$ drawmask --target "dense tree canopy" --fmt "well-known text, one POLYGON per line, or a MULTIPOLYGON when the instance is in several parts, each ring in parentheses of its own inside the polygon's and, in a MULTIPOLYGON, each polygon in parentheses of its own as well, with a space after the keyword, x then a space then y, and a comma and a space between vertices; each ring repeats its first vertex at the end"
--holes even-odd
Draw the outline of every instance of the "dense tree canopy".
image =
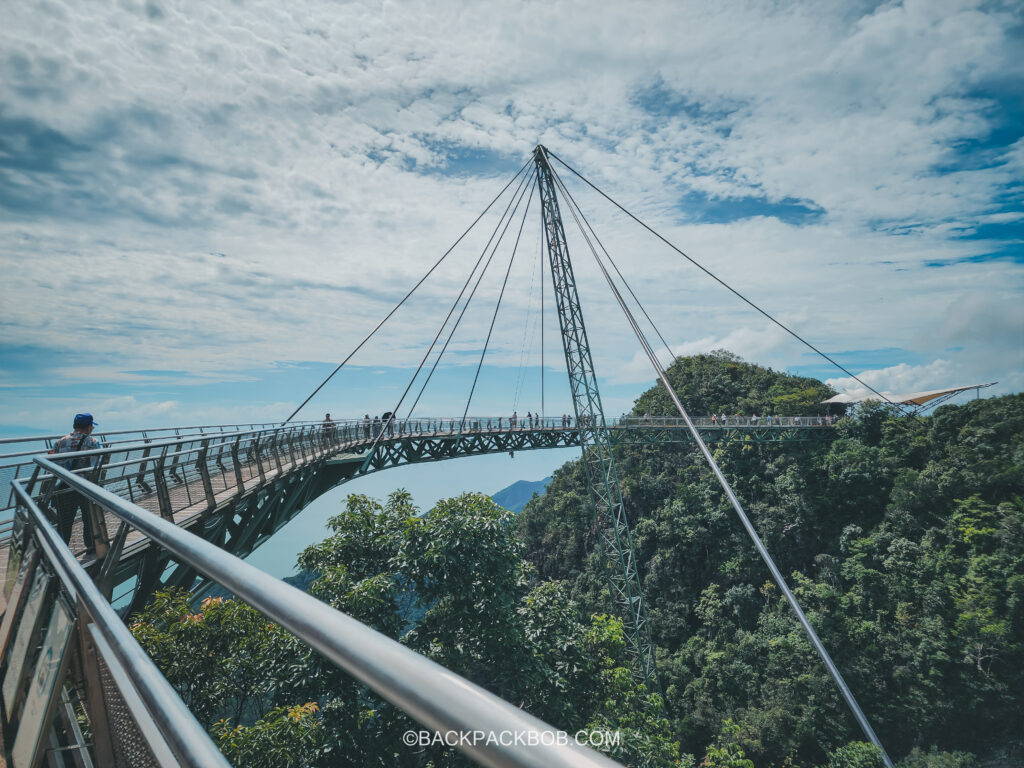
MULTIPOLYGON (((314 595, 571 734, 598 729, 623 732, 619 744, 608 747, 616 758, 631 764, 674 764, 679 756, 658 698, 636 683, 627 665, 621 621, 603 614, 583 616, 560 582, 541 581, 522 557, 522 546, 510 514, 483 496, 469 494, 440 502, 427 516, 420 516, 407 493, 395 492, 384 505, 363 496, 348 496, 344 512, 329 521, 333 536, 301 553, 300 566, 317 576, 310 589, 314 595)), ((465 765, 464 758, 443 749, 412 750, 401 743, 402 732, 418 726, 252 609, 235 600, 207 599, 195 611, 186 592, 159 593, 149 607, 131 620, 134 633, 233 762, 238 766, 465 765)))
MULTIPOLYGON (((951 756, 927 752, 932 747, 986 754, 1024 732, 1024 398, 1016 395, 942 407, 928 417, 901 417, 882 407, 863 407, 838 423, 836 439, 826 444, 719 445, 716 458, 892 755, 913 757, 912 765, 953 765, 951 756)), ((623 448, 618 459, 625 500, 632 521, 669 712, 685 753, 709 742, 731 718, 737 742, 756 765, 860 764, 835 752, 861 736, 835 688, 704 463, 691 445, 623 448)), ((557 472, 547 494, 530 502, 518 520, 530 559, 543 577, 564 580, 587 611, 608 603, 602 566, 593 553, 594 526, 586 507, 586 481, 577 462, 557 472)), ((776 373, 720 353, 678 360, 668 375, 694 413, 814 413, 830 391, 819 382, 776 373)), ((639 397, 633 413, 669 414, 672 404, 657 387, 639 397)))

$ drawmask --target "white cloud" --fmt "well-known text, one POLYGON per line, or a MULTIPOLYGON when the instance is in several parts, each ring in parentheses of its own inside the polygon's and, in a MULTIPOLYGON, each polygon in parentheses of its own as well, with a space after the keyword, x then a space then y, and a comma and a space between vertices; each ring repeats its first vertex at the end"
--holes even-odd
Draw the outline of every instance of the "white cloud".
MULTIPOLYGON (((71 380, 132 382, 137 370, 168 369, 221 378, 269 361, 340 360, 472 220, 538 140, 544 142, 729 282, 826 350, 905 349, 911 358, 949 362, 950 374, 1018 381, 1021 369, 1020 263, 976 258, 1007 244, 958 236, 1019 219, 1002 198, 1024 171, 1024 140, 961 164, 966 147, 989 138, 1000 109, 990 83, 1019 82, 1024 69, 1009 31, 1021 14, 975 2, 705 4, 649 2, 640 7, 583 3, 330 3, 84 4, 50 1, 9 8, 0 104, 8 135, 7 213, 0 225, 0 261, 5 267, 0 323, 16 344, 53 353, 84 350, 98 362, 57 366, 71 380), (812 223, 797 227, 766 215, 725 223, 699 222, 692 205, 729 197, 802 202, 824 210, 812 223), (459 164, 453 150, 502 159, 502 173, 459 164)), ((802 348, 577 184, 579 200, 677 352, 723 347, 782 369, 802 361, 802 348)), ((462 248, 355 363, 415 365, 487 234, 462 248)), ((650 373, 579 242, 572 243, 597 368, 617 382, 650 381, 650 373)), ((489 361, 520 364, 538 234, 532 221, 524 235, 524 261, 514 271, 489 361)), ((506 257, 498 255, 454 346, 474 365, 506 257)), ((29 381, 6 365, 5 387, 29 381)), ((916 366, 906 380, 925 381, 930 366, 916 366)))
MULTIPOLYGON (((926 365, 911 366, 905 363, 883 369, 869 370, 859 373, 858 378, 873 389, 877 391, 892 393, 907 393, 986 382, 953 382, 950 378, 955 367, 950 361, 940 359, 926 365)), ((862 384, 849 377, 827 379, 827 383, 842 393, 861 396, 870 392, 862 384)))

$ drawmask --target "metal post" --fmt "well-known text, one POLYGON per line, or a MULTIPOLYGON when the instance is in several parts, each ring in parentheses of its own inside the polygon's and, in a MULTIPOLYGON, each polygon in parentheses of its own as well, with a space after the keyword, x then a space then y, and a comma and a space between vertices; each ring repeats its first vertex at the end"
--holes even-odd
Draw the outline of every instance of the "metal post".
POLYGON ((240 464, 240 448, 241 434, 235 438, 231 448, 231 454, 238 492, 239 495, 244 492, 245 486, 240 464))
POLYGON ((287 450, 291 465, 293 469, 297 466, 297 461, 295 447, 296 433, 294 429, 289 429, 287 433, 287 450))
POLYGON ((143 452, 143 460, 140 464, 138 472, 135 478, 135 482, 142 490, 145 495, 151 494, 153 490, 145 480, 145 473, 149 462, 145 460, 150 456, 152 450, 151 446, 147 445, 143 452))
POLYGON ((154 468, 154 479, 156 487, 159 509, 161 516, 173 522, 173 513, 166 481, 164 474, 167 447, 165 446, 161 451, 154 468))
POLYGON ((279 433, 276 432, 272 433, 269 451, 270 456, 273 458, 278 474, 280 475, 282 471, 282 464, 280 456, 279 445, 278 441, 279 433))
MULTIPOLYGON (((87 502, 83 508, 83 528, 89 527, 82 532, 92 539, 92 546, 96 560, 101 560, 109 550, 110 539, 107 529, 105 516, 102 510, 92 503, 87 502)), ((89 474, 90 481, 98 485, 102 485, 103 465, 109 462, 110 453, 99 455, 95 466, 89 474)))
POLYGON ((179 441, 176 445, 170 468, 170 476, 179 484, 187 486, 186 481, 179 468, 179 463, 181 459, 181 455, 184 449, 184 443, 180 442, 180 437, 179 441))
POLYGON ((108 723, 106 707, 102 692, 102 682, 99 675, 99 660, 88 627, 92 620, 80 596, 76 596, 76 611, 80 619, 77 626, 79 671, 83 680, 93 739, 93 750, 99 766, 115 765, 115 761, 111 736, 112 731, 108 723))
POLYGON ((208 511, 212 510, 216 505, 215 497, 212 486, 208 463, 207 463, 209 444, 209 440, 207 439, 202 442, 198 456, 197 465, 201 478, 207 503, 208 511))
POLYGON ((575 280, 546 151, 543 146, 538 145, 534 152, 541 198, 544 230, 576 420, 592 502, 607 564, 611 592, 624 617, 627 650, 634 660, 637 676, 652 691, 659 690, 653 649, 644 597, 601 402, 575 280))
POLYGON ((250 451, 254 455, 261 484, 266 483, 266 477, 260 452, 261 450, 261 433, 256 433, 250 451))

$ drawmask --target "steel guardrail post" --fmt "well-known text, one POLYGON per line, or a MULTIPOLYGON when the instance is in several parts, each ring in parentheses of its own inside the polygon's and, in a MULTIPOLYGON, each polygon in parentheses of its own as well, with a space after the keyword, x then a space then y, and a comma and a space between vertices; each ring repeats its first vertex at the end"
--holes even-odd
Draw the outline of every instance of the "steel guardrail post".
MULTIPOLYGON (((105 515, 100 507, 88 501, 83 516, 83 525, 90 526, 87 538, 91 537, 94 555, 97 560, 102 559, 109 550, 110 542, 110 537, 107 529, 105 515)), ((91 481, 97 485, 102 486, 101 480, 104 465, 109 461, 110 453, 99 456, 95 467, 88 473, 91 481)))
POLYGON ((320 438, 319 430, 316 427, 310 426, 310 438, 311 442, 315 447, 317 458, 322 459, 327 456, 328 451, 324 443, 320 438))
POLYGON ((197 465, 201 478, 207 505, 207 511, 213 510, 216 505, 208 463, 209 438, 204 438, 198 454, 197 465))
POLYGON ((102 691, 102 682, 100 678, 98 653, 94 645, 90 643, 88 625, 94 622, 81 596, 76 594, 76 613, 79 620, 77 628, 78 642, 78 665, 83 685, 93 739, 93 751, 99 766, 116 765, 112 743, 108 714, 102 691))
POLYGON ((308 431, 308 444, 309 442, 311 452, 316 460, 318 460, 322 458, 324 454, 323 446, 317 434, 313 428, 309 426, 308 431))
POLYGON ((179 473, 178 465, 180 460, 181 453, 184 447, 183 443, 178 442, 174 450, 168 473, 173 480, 180 484, 185 483, 182 477, 179 473))
POLYGON ((221 439, 217 444, 216 455, 214 461, 217 467, 220 471, 222 475, 229 475, 229 470, 223 465, 223 457, 225 450, 228 450, 228 444, 221 439))
POLYGON ((245 486, 240 464, 240 449, 241 435, 238 435, 235 439, 231 446, 231 454, 235 477, 238 490, 238 495, 240 495, 245 491, 245 486))
POLYGON ((287 449, 290 460, 290 463, 293 469, 297 466, 297 460, 295 448, 296 436, 296 430, 290 427, 287 431, 287 449))
POLYGON ((250 451, 250 455, 255 457, 255 460, 261 485, 266 482, 266 477, 261 456, 261 433, 256 433, 250 451))
POLYGON ((160 452, 154 467, 154 482, 155 482, 160 515, 166 519, 173 521, 173 512, 171 506, 170 498, 164 471, 166 461, 167 445, 160 452))
MULTIPOLYGON (((135 483, 142 488, 144 494, 152 493, 153 489, 145 482, 145 474, 148 463, 147 459, 151 455, 152 447, 146 444, 138 472, 134 479, 135 483)), ((129 490, 131 487, 131 483, 129 483, 129 490)))
POLYGON ((270 456, 273 458, 279 477, 283 470, 279 452, 278 444, 279 434, 277 431, 271 432, 271 437, 269 450, 270 456))

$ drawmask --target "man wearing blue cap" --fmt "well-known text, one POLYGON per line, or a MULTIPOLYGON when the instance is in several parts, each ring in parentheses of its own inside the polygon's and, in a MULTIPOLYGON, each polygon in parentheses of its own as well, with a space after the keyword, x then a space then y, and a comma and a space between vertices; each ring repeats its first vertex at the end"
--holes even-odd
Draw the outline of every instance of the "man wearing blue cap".
MULTIPOLYGON (((62 438, 57 442, 53 450, 54 454, 100 449, 99 441, 91 436, 94 428, 97 424, 90 413, 75 414, 73 425, 73 432, 62 438)), ((65 467, 70 470, 82 468, 92 465, 93 461, 88 458, 75 459, 65 463, 65 467)))
MULTIPOLYGON (((90 413, 75 414, 73 425, 73 432, 58 440, 51 453, 57 454, 100 449, 100 442, 91 435, 97 425, 90 413)), ((68 541, 74 521, 79 509, 88 510, 87 501, 81 494, 66 488, 58 490, 54 498, 58 513, 58 530, 64 539, 68 541)), ((72 471, 89 467, 94 465, 97 457, 82 457, 62 462, 65 468, 72 471)), ((85 535, 87 544, 91 541, 91 533, 86 525, 85 535)))

